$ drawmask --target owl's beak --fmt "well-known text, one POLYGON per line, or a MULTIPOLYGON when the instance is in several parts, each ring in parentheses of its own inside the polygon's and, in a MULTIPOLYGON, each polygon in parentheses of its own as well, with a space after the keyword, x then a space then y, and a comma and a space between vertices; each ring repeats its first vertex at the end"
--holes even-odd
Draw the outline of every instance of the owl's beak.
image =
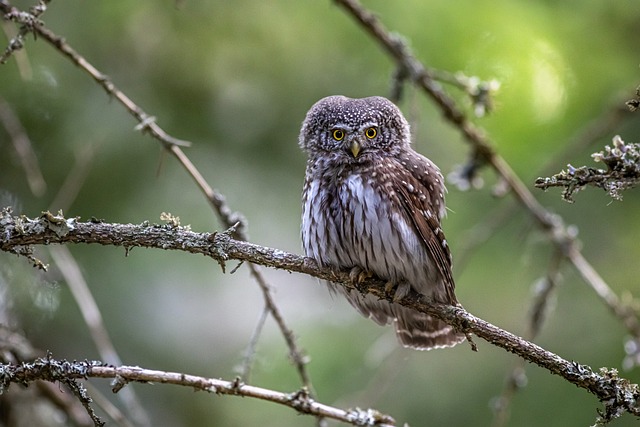
POLYGON ((351 141, 350 146, 350 150, 354 157, 355 158, 357 158, 358 155, 361 150, 361 146, 362 147, 360 143, 357 139, 355 139, 351 141))

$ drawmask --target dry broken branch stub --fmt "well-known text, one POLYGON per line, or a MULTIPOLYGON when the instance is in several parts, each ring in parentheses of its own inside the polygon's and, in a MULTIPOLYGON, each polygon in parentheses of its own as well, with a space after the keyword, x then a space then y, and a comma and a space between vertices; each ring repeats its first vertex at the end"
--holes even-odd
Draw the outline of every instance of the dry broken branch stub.
POLYGON ((597 162, 601 162, 608 166, 606 170, 587 166, 575 167, 568 165, 566 169, 550 177, 538 178, 535 182, 536 187, 545 190, 551 187, 564 187, 565 189, 562 196, 564 200, 570 203, 574 202, 573 195, 587 186, 591 186, 603 189, 615 200, 622 200, 621 192, 627 189, 635 187, 640 181, 640 144, 632 143, 626 144, 620 136, 614 136, 612 146, 607 145, 603 151, 592 154, 592 158, 597 162))

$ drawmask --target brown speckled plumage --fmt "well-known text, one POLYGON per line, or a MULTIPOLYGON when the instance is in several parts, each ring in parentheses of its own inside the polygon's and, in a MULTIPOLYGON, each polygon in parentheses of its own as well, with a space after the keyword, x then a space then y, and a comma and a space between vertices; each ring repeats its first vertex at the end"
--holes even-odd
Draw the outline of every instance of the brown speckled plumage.
MULTIPOLYGON (((443 177, 435 163, 411 149, 409 125, 398 108, 387 99, 380 97, 352 99, 341 96, 331 96, 318 101, 308 112, 301 129, 299 143, 308 156, 303 196, 302 236, 305 253, 323 266, 371 273, 394 284, 396 296, 403 296, 411 288, 441 303, 457 304, 451 270, 451 255, 439 222, 445 213, 443 177)), ((439 320, 398 305, 330 284, 331 288, 343 294, 359 312, 380 324, 394 322, 399 340, 405 346, 421 349, 453 346, 463 340, 464 336, 439 320)))

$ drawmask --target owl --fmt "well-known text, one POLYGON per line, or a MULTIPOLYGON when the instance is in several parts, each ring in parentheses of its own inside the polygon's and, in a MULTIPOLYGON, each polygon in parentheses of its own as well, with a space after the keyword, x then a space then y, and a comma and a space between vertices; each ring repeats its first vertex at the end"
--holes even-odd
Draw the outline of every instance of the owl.
MULTIPOLYGON (((308 112, 300 130, 299 145, 308 156, 302 200, 302 238, 305 255, 315 260, 319 266, 351 271, 351 277, 356 281, 373 275, 387 282, 386 290, 398 301, 412 289, 438 303, 457 305, 451 269, 453 260, 439 221, 445 214, 443 175, 434 163, 411 148, 409 125, 399 109, 383 96, 354 99, 338 95, 320 99, 308 112)), ((454 346, 466 337, 441 320, 388 301, 329 283, 330 289, 341 294, 363 315, 382 325, 394 323, 398 339, 403 346, 424 350, 454 346)))

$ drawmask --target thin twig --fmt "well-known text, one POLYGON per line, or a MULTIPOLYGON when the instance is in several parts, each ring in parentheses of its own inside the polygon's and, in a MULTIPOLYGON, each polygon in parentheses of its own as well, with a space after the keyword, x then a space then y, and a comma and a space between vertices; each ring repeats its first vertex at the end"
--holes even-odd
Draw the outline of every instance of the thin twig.
POLYGON ((96 427, 101 427, 105 426, 105 422, 100 419, 92 408, 91 403, 93 402, 92 398, 88 395, 86 390, 82 384, 76 379, 66 375, 61 374, 57 380, 65 384, 82 404, 96 427))
MULTIPOLYGON (((235 239, 228 233, 196 233, 187 228, 175 225, 125 224, 112 224, 100 222, 81 222, 73 217, 69 219, 46 212, 38 219, 30 219, 24 216, 16 217, 12 216, 9 209, 4 209, 0 216, 0 250, 16 253, 17 249, 25 246, 58 243, 94 243, 113 246, 158 248, 206 255, 221 263, 230 260, 239 260, 300 273, 341 284, 350 289, 356 289, 348 273, 319 268, 312 259, 235 239)), ((378 298, 394 302, 426 314, 439 318, 464 333, 472 333, 492 344, 511 352, 596 395, 605 405, 605 414, 613 418, 625 411, 640 416, 640 409, 637 404, 640 393, 637 386, 618 376, 615 370, 601 369, 598 374, 588 366, 566 360, 528 341, 472 315, 461 307, 432 303, 424 296, 412 291, 404 298, 395 301, 385 290, 385 282, 375 278, 364 280, 357 288, 359 292, 369 293, 378 298)))
POLYGON ((34 196, 39 197, 43 196, 47 188, 38 160, 26 131, 22 125, 18 117, 5 99, 0 96, 0 122, 7 132, 16 152, 26 176, 29 187, 34 196))
POLYGON ((238 379, 230 381, 191 375, 182 373, 161 371, 128 366, 106 366, 102 362, 88 361, 76 362, 60 361, 49 358, 38 359, 31 363, 14 364, 0 364, 0 389, 8 387, 11 383, 26 384, 37 379, 52 381, 68 380, 73 381, 90 377, 114 379, 113 388, 115 393, 130 382, 174 384, 221 395, 239 396, 259 399, 287 406, 303 414, 329 418, 358 426, 395 426, 395 419, 372 409, 365 410, 355 409, 344 410, 320 403, 311 398, 304 389, 290 393, 285 393, 245 384, 238 379))
MULTIPOLYGON (((550 297, 560 281, 560 267, 564 258, 561 253, 555 251, 551 259, 546 276, 538 281, 534 284, 532 304, 529 313, 527 328, 523 337, 530 341, 534 340, 538 335, 545 320, 550 303, 550 297)), ((493 406, 494 410, 494 415, 492 423, 492 427, 501 427, 507 424, 509 417, 509 406, 515 395, 521 389, 526 386, 527 382, 525 362, 523 359, 518 359, 508 375, 502 393, 495 401, 493 406)))
MULTIPOLYGON (((51 246, 50 253, 54 262, 62 274, 78 306, 92 338, 102 359, 113 365, 122 365, 121 360, 105 326, 98 306, 75 259, 66 246, 51 246)), ((149 417, 138 398, 133 388, 128 388, 119 397, 126 408, 128 413, 137 425, 150 426, 149 417)))
POLYGON ((242 364, 239 370, 239 374, 241 379, 246 382, 250 381, 250 375, 256 351, 257 343, 261 334, 267 318, 270 312, 266 304, 261 313, 244 353, 242 364))
POLYGON ((97 151, 98 144, 94 144, 88 143, 83 145, 75 154, 75 161, 50 205, 50 210, 59 210, 68 211, 72 205, 90 173, 92 164, 97 151))
MULTIPOLYGON (((490 165, 511 191, 516 199, 535 220, 538 226, 548 234, 550 240, 576 268, 585 281, 601 296, 615 294, 601 278, 597 280, 592 267, 580 253, 573 234, 568 231, 559 216, 553 214, 543 207, 500 155, 496 153, 491 142, 484 132, 469 121, 464 112, 457 107, 455 102, 434 79, 434 74, 418 60, 401 38, 388 32, 376 15, 368 11, 357 0, 333 0, 339 5, 343 7, 381 46, 394 60, 398 67, 403 67, 407 73, 407 78, 428 95, 440 109, 446 119, 460 131, 465 139, 471 146, 475 156, 481 156, 490 165), (601 289, 606 286, 606 293, 601 289)), ((620 299, 616 297, 603 300, 616 316, 620 316, 623 323, 634 336, 640 338, 640 322, 636 314, 620 306, 614 305, 620 299)))
POLYGON ((103 392, 89 382, 85 382, 84 384, 96 405, 116 424, 121 427, 136 427, 137 425, 130 421, 122 411, 112 402, 107 398, 103 392))
MULTIPOLYGON (((12 54, 19 74, 23 81, 30 81, 33 77, 33 70, 25 50, 15 50, 12 54)), ((4 20, 0 20, 0 27, 5 35, 6 39, 11 40, 18 36, 18 31, 13 24, 4 20)))
POLYGON ((13 54, 23 48, 24 44, 24 36, 33 30, 39 23, 39 18, 45 11, 50 0, 39 0, 38 4, 30 8, 29 12, 24 12, 12 7, 7 1, 1 0, 0 7, 6 19, 21 23, 22 25, 16 36, 11 39, 8 46, 0 57, 0 64, 5 64, 13 54))

